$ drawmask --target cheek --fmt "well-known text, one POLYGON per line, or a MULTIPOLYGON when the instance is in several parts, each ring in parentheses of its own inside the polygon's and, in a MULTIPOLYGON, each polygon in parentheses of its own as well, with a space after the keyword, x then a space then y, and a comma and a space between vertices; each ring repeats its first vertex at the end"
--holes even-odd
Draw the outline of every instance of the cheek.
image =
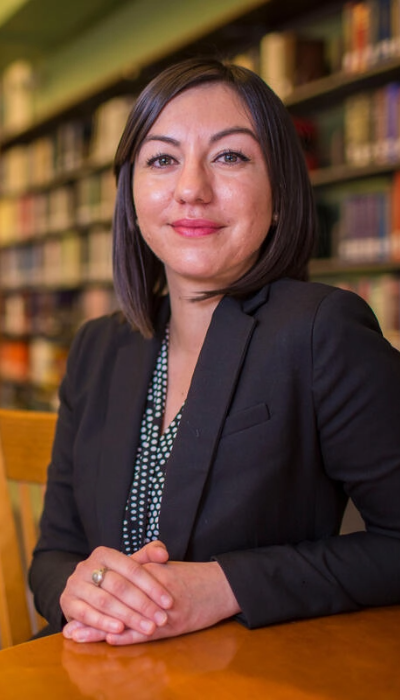
POLYGON ((158 212, 163 210, 167 205, 170 200, 170 195, 164 186, 162 189, 157 183, 148 182, 143 183, 139 180, 133 187, 133 197, 136 211, 138 218, 144 217, 151 218, 158 212))
POLYGON ((254 208, 257 207, 257 211, 262 211, 264 216, 266 211, 271 207, 271 193, 268 181, 261 180, 259 181, 234 179, 220 183, 218 194, 221 202, 237 210, 255 214, 254 208))

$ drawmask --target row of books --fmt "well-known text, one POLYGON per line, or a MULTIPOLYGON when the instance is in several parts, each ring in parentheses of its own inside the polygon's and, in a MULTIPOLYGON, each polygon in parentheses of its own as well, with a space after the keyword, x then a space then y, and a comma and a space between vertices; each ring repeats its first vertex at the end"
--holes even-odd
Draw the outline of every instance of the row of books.
POLYGON ((0 375, 3 380, 18 382, 26 382, 31 381, 44 386, 53 387, 57 386, 64 372, 68 349, 63 345, 40 338, 36 338, 29 343, 22 340, 2 340, 0 347, 0 375))
POLYGON ((46 286, 63 288, 76 286, 93 281, 111 282, 112 272, 111 236, 108 228, 98 227, 92 227, 85 236, 74 232, 70 232, 61 236, 47 238, 34 243, 29 243, 15 247, 4 248, 0 252, 0 276, 2 290, 10 290, 22 287, 46 286))
POLYGON ((330 280, 334 285, 354 292, 360 295, 372 308, 380 324, 384 336, 400 351, 400 275, 389 274, 376 275, 350 276, 340 279, 334 278, 330 280))
POLYGON ((361 72, 387 59, 400 56, 400 0, 365 0, 344 2, 337 30, 335 22, 320 23, 317 29, 305 28, 301 31, 288 30, 270 32, 263 37, 258 47, 236 57, 237 62, 259 72, 261 76, 284 101, 295 88, 323 77, 328 74, 340 72, 355 73, 361 72))
POLYGON ((400 56, 400 0, 365 0, 354 2, 346 2, 343 7, 342 18, 342 29, 344 45, 343 58, 343 69, 347 72, 361 72, 380 62, 396 56, 400 56))
POLYGON ((394 82, 374 90, 355 94, 345 100, 344 107, 344 130, 345 158, 348 165, 363 166, 373 163, 380 164, 400 160, 400 83, 394 82))
POLYGON ((0 136, 3 132, 20 130, 28 126, 34 118, 35 75, 33 65, 27 60, 20 59, 12 62, 4 69, 0 77, 0 136))
POLYGON ((0 180, 2 194, 15 194, 51 185, 55 178, 78 172, 84 167, 95 168, 112 162, 129 113, 133 104, 133 98, 124 96, 109 100, 98 107, 91 116, 61 123, 53 133, 35 139, 28 143, 18 144, 4 150, 0 164, 0 180))
MULTIPOLYGON (((263 37, 260 43, 258 57, 254 58, 250 67, 257 72, 283 101, 295 88, 322 77, 329 72, 326 54, 326 41, 322 38, 316 38, 300 34, 293 31, 283 31, 281 32, 270 32, 263 37)), ((237 57, 235 61, 245 64, 243 57, 237 57)))
POLYGON ((337 248, 337 257, 346 262, 368 262, 383 261, 393 259, 397 246, 397 236, 392 236, 389 226, 389 198, 387 192, 377 192, 357 195, 349 195, 341 202, 341 211, 339 237, 337 248))
POLYGON ((386 181, 376 183, 375 188, 362 192, 358 191, 350 192, 340 196, 337 203, 337 221, 332 223, 332 239, 330 249, 330 254, 347 263, 370 263, 388 261, 400 261, 400 173, 396 172, 392 182, 386 181))
POLYGON ((8 293, 1 298, 0 313, 0 327, 3 334, 11 337, 18 338, 29 336, 42 336, 48 339, 57 339, 69 344, 75 331, 82 321, 108 313, 116 308, 115 296, 111 286, 94 285, 81 290, 33 291, 21 291, 8 293))
POLYGON ((100 222, 110 222, 113 214, 116 190, 115 181, 111 168, 78 178, 72 183, 61 186, 57 186, 52 189, 13 197, 0 197, 0 245, 11 244, 22 240, 60 232, 77 227, 88 226, 100 222))
POLYGON ((76 293, 59 292, 55 293, 17 294, 7 297, 3 301, 0 312, 1 326, 3 335, 0 345, 0 378, 2 382, 30 382, 38 386, 57 388, 65 371, 65 362, 73 335, 83 321, 114 311, 117 307, 113 290, 95 286, 76 293))

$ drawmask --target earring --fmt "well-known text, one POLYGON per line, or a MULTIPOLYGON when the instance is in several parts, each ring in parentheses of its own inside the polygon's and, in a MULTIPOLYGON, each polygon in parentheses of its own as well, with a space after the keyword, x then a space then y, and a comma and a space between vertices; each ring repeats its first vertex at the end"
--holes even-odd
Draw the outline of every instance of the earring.
POLYGON ((274 212, 272 216, 272 221, 273 225, 277 225, 278 221, 279 221, 279 217, 278 212, 274 212))

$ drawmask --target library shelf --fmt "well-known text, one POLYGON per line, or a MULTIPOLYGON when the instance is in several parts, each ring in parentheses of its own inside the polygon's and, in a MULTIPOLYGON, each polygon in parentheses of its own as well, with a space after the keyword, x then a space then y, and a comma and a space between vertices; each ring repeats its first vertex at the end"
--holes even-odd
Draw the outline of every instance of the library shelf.
POLYGON ((19 380, 0 374, 0 400, 2 407, 36 410, 56 411, 58 407, 58 398, 59 382, 51 384, 46 383, 34 382, 30 380, 19 380))
MULTIPOLYGON (((13 302, 20 307, 22 323, 26 296, 28 313, 39 295, 49 295, 54 301, 58 295, 70 295, 70 333, 63 327, 60 333, 2 333, 0 340, 0 361, 3 343, 21 342, 26 344, 28 353, 37 340, 67 346, 75 328, 94 312, 115 310, 110 268, 104 267, 104 259, 88 268, 88 259, 100 249, 96 241, 103 240, 102 249, 105 256, 104 235, 110 235, 112 220, 109 197, 104 208, 98 209, 96 189, 85 188, 85 181, 104 176, 102 195, 109 190, 112 174, 112 155, 96 158, 86 142, 70 160, 54 159, 57 164, 49 177, 8 188, 3 185, 0 192, 0 222, 2 202, 9 221, 16 221, 17 209, 24 204, 23 199, 48 198, 48 204, 57 191, 69 189, 72 197, 74 216, 68 219, 70 208, 66 196, 66 223, 53 225, 51 217, 45 224, 21 230, 15 225, 14 235, 0 235, 0 268, 8 273, 9 261, 16 265, 17 277, 4 277, 0 289, 0 318, 10 315, 4 327, 15 328, 12 324, 13 302), (75 268, 70 275, 47 276, 39 255, 36 262, 39 272, 25 278, 19 276, 20 269, 24 271, 24 250, 33 250, 76 237, 82 243, 82 259, 80 264, 74 246, 68 251, 75 268), (69 161, 69 168, 59 165, 69 161), (96 240, 96 228, 101 230, 96 240)), ((224 26, 212 27, 201 34, 195 31, 163 54, 148 56, 140 63, 125 66, 124 70, 93 85, 90 90, 42 115, 22 131, 0 132, 0 155, 9 157, 13 150, 29 149, 36 141, 50 139, 58 143, 57 131, 75 122, 89 124, 89 133, 95 133, 94 122, 98 110, 115 100, 134 98, 147 82, 169 64, 194 55, 217 55, 231 60, 240 54, 255 55, 266 34, 291 32, 315 35, 321 26, 324 33, 332 18, 341 19, 345 1, 332 0, 321 4, 319 0, 299 0, 295 3, 284 0, 243 0, 242 10, 230 14, 224 26)), ((373 90, 397 80, 400 74, 400 52, 368 66, 366 70, 347 72, 337 64, 328 74, 295 87, 282 98, 290 113, 311 122, 339 106, 354 95, 373 90)), ((395 179, 395 173, 400 170, 400 132, 398 155, 383 162, 377 160, 361 166, 338 160, 333 165, 316 167, 309 171, 317 199, 341 185, 350 188, 378 178, 395 179)), ((347 262, 332 258, 312 260, 310 266, 311 279, 325 279, 330 282, 350 277, 382 278, 389 276, 400 283, 400 262, 347 262)), ((29 379, 18 381, 0 372, 0 403, 25 403, 35 406, 54 406, 56 387, 29 379)), ((259 52, 257 65, 262 74, 259 52)), ((53 252, 57 261, 59 252, 53 252)))
POLYGON ((98 218, 91 220, 86 223, 77 223, 59 230, 50 230, 40 234, 32 234, 3 241, 0 241, 0 252, 11 249, 25 247, 31 245, 38 245, 42 242, 53 239, 60 239, 75 235, 81 237, 94 229, 108 229, 111 233, 112 219, 108 218, 98 218))
POLYGON ((0 196, 12 199, 17 199, 23 195, 33 195, 47 192, 53 189, 74 183, 85 178, 113 169, 113 161, 101 162, 91 161, 88 158, 83 165, 79 167, 52 174, 48 180, 39 184, 30 184, 20 190, 14 191, 8 191, 3 189, 0 196))
POLYGON ((369 90, 380 86, 384 83, 399 80, 400 72, 400 57, 396 56, 382 60, 362 71, 346 72, 342 70, 336 73, 318 79, 295 88, 284 100, 285 104, 289 110, 293 109, 300 110, 309 110, 325 108, 330 106, 335 102, 355 93, 361 90, 369 90))
POLYGON ((314 188, 317 188, 359 180, 364 180, 368 178, 372 178, 378 176, 391 174, 400 169, 400 160, 396 159, 382 163, 373 163, 361 166, 354 166, 346 164, 342 164, 313 170, 310 171, 310 179, 314 188))
POLYGON ((310 260, 309 271, 310 277, 314 279, 317 278, 328 277, 345 276, 349 275, 354 276, 368 276, 388 274, 400 274, 400 261, 396 261, 347 263, 337 258, 331 258, 317 259, 310 260))
POLYGON ((72 282, 49 283, 47 284, 42 282, 34 283, 21 283, 1 288, 1 294, 5 296, 17 294, 29 294, 33 293, 38 294, 59 292, 79 292, 98 287, 103 287, 110 290, 113 290, 113 280, 110 278, 104 278, 102 277, 90 279, 85 279, 83 278, 72 282))

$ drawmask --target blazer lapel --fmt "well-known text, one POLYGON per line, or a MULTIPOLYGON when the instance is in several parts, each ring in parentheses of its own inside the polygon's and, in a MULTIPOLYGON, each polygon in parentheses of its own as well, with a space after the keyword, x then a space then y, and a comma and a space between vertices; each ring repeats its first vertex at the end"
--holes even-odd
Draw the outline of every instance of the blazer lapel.
POLYGON ((238 378, 256 322, 253 317, 244 313, 239 302, 225 296, 215 310, 192 380, 175 443, 168 464, 160 516, 160 538, 167 546, 171 559, 183 560, 194 524, 201 497, 238 378))

